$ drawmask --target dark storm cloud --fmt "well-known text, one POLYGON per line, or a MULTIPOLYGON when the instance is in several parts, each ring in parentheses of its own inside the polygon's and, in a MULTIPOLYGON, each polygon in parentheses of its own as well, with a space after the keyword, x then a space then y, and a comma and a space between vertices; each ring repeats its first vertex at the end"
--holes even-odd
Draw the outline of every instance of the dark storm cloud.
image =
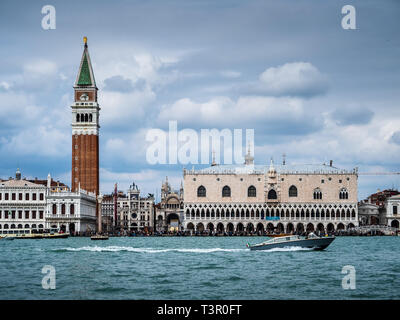
MULTIPOLYGON (((332 137, 335 133, 326 132, 323 114, 327 114, 343 131, 350 125, 357 125, 351 130, 367 130, 367 126, 377 121, 375 105, 384 106, 378 110, 384 124, 396 121, 394 114, 398 108, 400 80, 399 48, 400 6, 399 1, 353 0, 357 16, 357 30, 342 30, 341 25, 341 7, 349 3, 339 0, 324 1, 302 0, 292 1, 238 0, 204 1, 186 0, 164 1, 160 0, 138 1, 86 1, 82 2, 53 0, 51 4, 56 7, 57 29, 46 31, 41 28, 41 8, 45 3, 34 1, 2 1, 0 3, 0 61, 1 123, 8 127, 0 134, 0 153, 5 143, 13 141, 18 144, 31 135, 38 138, 38 149, 47 142, 40 139, 44 131, 50 138, 57 131, 69 134, 69 107, 72 100, 72 89, 82 52, 82 37, 86 34, 96 79, 101 90, 101 152, 105 151, 104 144, 116 135, 122 141, 144 127, 154 125, 161 106, 172 105, 185 98, 198 103, 212 101, 220 95, 235 102, 223 109, 223 116, 211 117, 201 124, 214 127, 227 122, 237 125, 242 120, 245 128, 256 128, 256 141, 263 137, 285 142, 285 138, 301 142, 308 135, 332 137), (279 113, 281 107, 271 108, 266 113, 249 118, 245 105, 239 117, 230 122, 236 102, 239 98, 253 95, 283 97, 290 96, 305 100, 302 113, 279 113), (160 77, 160 70, 148 64, 137 65, 140 74, 131 75, 120 70, 131 66, 128 57, 147 54, 153 57, 173 57, 178 76, 170 81, 160 77), (308 73, 306 77, 286 77, 286 73, 270 72, 266 78, 259 75, 295 62, 308 63, 316 68, 317 72, 308 73), (221 77, 221 72, 227 71, 240 77, 221 77), (37 69, 31 67, 34 61, 41 61, 37 69), (43 69, 44 61, 51 62, 48 66, 47 72, 43 69), (353 105, 368 105, 368 108, 353 108, 353 105), (52 112, 62 108, 61 116, 52 112), (9 96, 17 90, 16 98, 9 96), (43 131, 34 132, 36 127, 43 131)), ((32 172, 46 173, 68 172, 70 157, 63 163, 58 157, 52 156, 50 148, 45 162, 29 167, 32 172)), ((12 150, 23 150, 22 146, 11 146, 0 155, 8 164, 17 163, 22 156, 12 150)), ((360 149, 365 164, 380 161, 385 166, 386 157, 378 157, 360 149)), ((107 167, 114 167, 125 150, 115 150, 107 167)), ((196 111, 190 116, 182 109, 186 123, 196 123, 201 119, 196 111)), ((144 169, 123 164, 119 169, 127 172, 144 169)), ((399 143, 398 130, 389 141, 399 143)), ((349 163, 358 161, 357 156, 348 156, 349 163)), ((173 73, 163 68, 164 76, 169 76, 173 73)), ((368 137, 372 139, 380 132, 375 132, 368 137)), ((176 116, 172 112, 164 120, 176 116)), ((61 147, 69 150, 69 142, 61 147)), ((304 157, 309 153, 305 148, 304 157)))

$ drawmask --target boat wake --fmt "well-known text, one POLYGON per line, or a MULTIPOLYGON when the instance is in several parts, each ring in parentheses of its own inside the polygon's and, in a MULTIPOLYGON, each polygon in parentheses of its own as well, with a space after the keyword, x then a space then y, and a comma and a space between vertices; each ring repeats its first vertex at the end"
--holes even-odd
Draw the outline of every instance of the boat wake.
POLYGON ((274 248, 266 250, 256 250, 259 252, 285 252, 302 251, 311 251, 314 249, 312 248, 306 248, 298 246, 292 246, 290 247, 278 248, 274 248))
POLYGON ((117 246, 109 246, 105 247, 95 246, 85 246, 83 247, 75 248, 71 247, 54 249, 51 251, 60 252, 77 252, 81 251, 98 252, 121 252, 125 251, 125 252, 148 253, 163 253, 170 252, 193 253, 202 253, 225 252, 238 252, 249 251, 249 249, 234 249, 212 248, 170 248, 166 249, 144 248, 127 247, 117 246))

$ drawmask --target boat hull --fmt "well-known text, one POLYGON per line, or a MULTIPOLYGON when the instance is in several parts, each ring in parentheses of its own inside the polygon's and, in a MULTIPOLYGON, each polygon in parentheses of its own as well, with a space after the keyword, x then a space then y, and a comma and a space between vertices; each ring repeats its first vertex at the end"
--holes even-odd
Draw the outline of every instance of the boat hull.
POLYGON ((250 250, 268 250, 278 248, 282 248, 299 247, 307 249, 318 250, 323 250, 331 244, 335 238, 333 237, 326 237, 322 238, 302 239, 291 241, 278 243, 264 244, 259 245, 249 246, 250 250))

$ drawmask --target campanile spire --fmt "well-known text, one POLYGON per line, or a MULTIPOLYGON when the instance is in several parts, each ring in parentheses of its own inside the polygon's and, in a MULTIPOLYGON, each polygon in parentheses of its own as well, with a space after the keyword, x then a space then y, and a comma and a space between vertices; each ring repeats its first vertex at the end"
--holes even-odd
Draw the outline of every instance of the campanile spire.
POLYGON ((99 191, 99 116, 100 108, 97 99, 97 89, 87 43, 87 38, 84 36, 84 48, 78 72, 74 86, 74 102, 71 107, 72 111, 72 176, 71 187, 72 191, 76 191, 80 188, 98 195, 99 191))

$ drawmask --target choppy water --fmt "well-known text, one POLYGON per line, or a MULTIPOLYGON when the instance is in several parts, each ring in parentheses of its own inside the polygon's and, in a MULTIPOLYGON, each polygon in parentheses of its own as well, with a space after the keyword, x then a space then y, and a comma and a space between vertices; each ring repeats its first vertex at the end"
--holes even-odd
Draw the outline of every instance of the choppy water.
POLYGON ((247 242, 255 243, 267 239, 260 237, 139 237, 135 238, 111 238, 107 241, 92 241, 87 238, 0 241, 0 299, 400 299, 400 237, 339 237, 324 251, 311 251, 294 248, 265 251, 250 251, 244 247, 247 242), (347 264, 356 268, 356 290, 342 290, 342 268, 347 264), (56 290, 44 290, 41 283, 44 276, 41 272, 43 265, 53 265, 56 270, 56 290))

